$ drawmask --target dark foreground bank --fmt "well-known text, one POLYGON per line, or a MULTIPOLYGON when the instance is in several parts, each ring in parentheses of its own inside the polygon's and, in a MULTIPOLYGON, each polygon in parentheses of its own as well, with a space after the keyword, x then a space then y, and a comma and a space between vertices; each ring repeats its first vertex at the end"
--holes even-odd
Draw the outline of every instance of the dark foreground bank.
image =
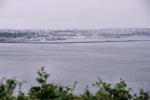
POLYGON ((0 82, 0 100, 149 100, 150 98, 150 97, 149 93, 144 91, 141 89, 139 92, 139 94, 135 94, 131 93, 132 89, 128 87, 124 80, 120 79, 120 82, 114 85, 104 82, 102 79, 98 78, 98 81, 94 83, 93 82, 93 87, 96 87, 97 89, 98 90, 94 93, 90 92, 90 91, 88 88, 88 86, 86 86, 84 93, 80 94, 81 95, 76 95, 73 93, 76 87, 77 82, 75 81, 72 87, 68 87, 63 85, 59 85, 52 83, 47 82, 47 78, 48 79, 50 75, 44 71, 44 67, 43 67, 37 72, 38 76, 36 79, 36 82, 40 85, 38 86, 32 86, 29 90, 27 94, 23 93, 21 89, 22 86, 25 82, 26 81, 22 82, 15 80, 17 79, 12 79, 2 78, 0 82), (14 96, 14 91, 17 90, 17 94, 18 95, 14 96))

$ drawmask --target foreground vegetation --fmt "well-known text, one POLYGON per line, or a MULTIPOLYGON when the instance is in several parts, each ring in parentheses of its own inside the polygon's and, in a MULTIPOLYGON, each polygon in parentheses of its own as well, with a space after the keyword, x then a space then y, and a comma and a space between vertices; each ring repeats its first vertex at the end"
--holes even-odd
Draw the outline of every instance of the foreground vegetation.
POLYGON ((83 94, 77 95, 73 94, 73 92, 75 89, 77 82, 74 82, 73 86, 70 88, 71 87, 66 87, 62 85, 59 85, 47 82, 47 78, 48 79, 50 75, 45 72, 43 67, 37 72, 38 76, 36 79, 37 83, 38 81, 39 86, 32 86, 29 90, 27 94, 23 93, 21 89, 22 85, 25 82, 20 82, 15 79, 10 79, 2 78, 2 80, 0 82, 0 100, 149 100, 150 98, 150 96, 148 92, 145 92, 142 90, 139 91, 139 94, 135 94, 131 93, 132 89, 127 87, 127 84, 122 80, 114 85, 104 82, 102 79, 98 78, 98 81, 93 84, 93 87, 97 87, 97 91, 95 93, 91 93, 87 86, 83 94), (13 95, 17 87, 19 87, 17 91, 18 91, 16 96, 13 95))

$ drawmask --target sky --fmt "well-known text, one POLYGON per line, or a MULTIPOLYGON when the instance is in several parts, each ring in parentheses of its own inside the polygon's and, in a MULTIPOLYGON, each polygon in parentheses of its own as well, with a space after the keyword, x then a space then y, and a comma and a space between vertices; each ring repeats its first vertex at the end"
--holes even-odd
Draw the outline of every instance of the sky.
POLYGON ((110 28, 127 28, 131 27, 142 28, 150 28, 150 0, 0 0, 0 29, 89 29, 110 28))

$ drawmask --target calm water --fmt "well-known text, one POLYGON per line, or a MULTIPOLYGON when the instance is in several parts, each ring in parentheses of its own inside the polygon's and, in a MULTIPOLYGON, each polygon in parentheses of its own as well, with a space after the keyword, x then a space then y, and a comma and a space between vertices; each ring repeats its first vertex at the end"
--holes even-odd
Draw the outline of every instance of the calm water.
POLYGON ((22 44, 0 43, 0 77, 6 77, 10 78, 15 77, 20 80, 27 80, 28 82, 24 86, 24 90, 28 90, 25 88, 36 84, 33 78, 37 77, 36 72, 41 66, 45 66, 47 73, 48 71, 51 75, 50 81, 57 83, 67 84, 69 85, 73 84, 74 80, 78 81, 77 89, 81 90, 81 87, 92 83, 97 80, 97 77, 102 77, 105 81, 113 83, 118 82, 120 78, 126 80, 129 86, 135 89, 143 88, 146 90, 150 90, 150 42, 146 41, 141 41, 139 42, 113 42, 97 43, 93 43, 61 44, 22 44))

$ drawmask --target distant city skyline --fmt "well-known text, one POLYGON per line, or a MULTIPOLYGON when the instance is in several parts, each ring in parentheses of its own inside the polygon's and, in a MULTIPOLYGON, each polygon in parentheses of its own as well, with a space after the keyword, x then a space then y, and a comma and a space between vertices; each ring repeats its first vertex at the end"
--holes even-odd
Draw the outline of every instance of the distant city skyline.
POLYGON ((143 28, 150 28, 150 1, 148 0, 1 0, 0 3, 0 29, 89 29, 110 28, 128 28, 132 27, 143 28))

